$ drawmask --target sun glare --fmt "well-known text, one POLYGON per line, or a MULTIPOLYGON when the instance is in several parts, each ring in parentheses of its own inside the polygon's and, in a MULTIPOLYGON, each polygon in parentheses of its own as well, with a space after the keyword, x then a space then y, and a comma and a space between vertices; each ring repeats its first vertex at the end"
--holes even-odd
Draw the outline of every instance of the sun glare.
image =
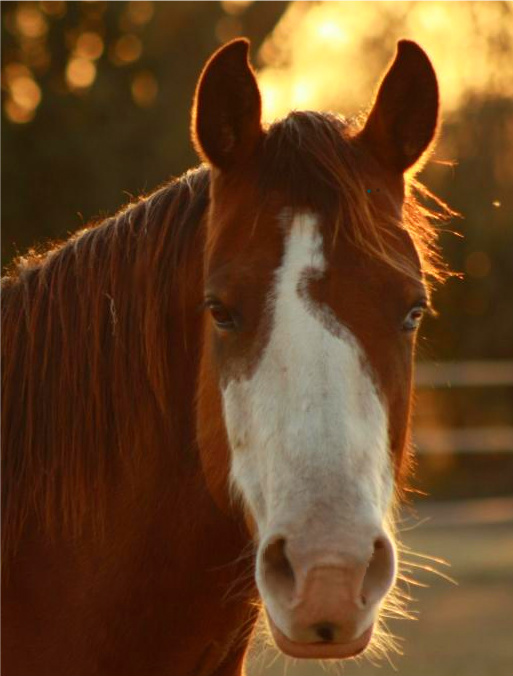
POLYGON ((314 99, 314 86, 312 82, 307 80, 298 80, 293 84, 292 93, 292 103, 294 108, 307 107, 309 106, 309 102, 314 99))
POLYGON ((262 105, 265 119, 268 121, 272 121, 278 117, 283 107, 282 100, 285 95, 283 91, 277 83, 273 82, 272 74, 270 73, 268 77, 263 77, 260 82, 260 86, 262 98, 262 105))
POLYGON ((316 31, 320 39, 324 41, 325 40, 331 43, 343 43, 348 42, 349 38, 348 34, 339 23, 330 20, 321 22, 316 26, 316 31))
POLYGON ((260 56, 264 66, 259 75, 264 91, 264 115, 268 121, 283 115, 295 107, 311 107, 340 110, 346 113, 355 113, 368 103, 368 92, 372 91, 387 59, 392 56, 397 40, 404 38, 415 40, 425 49, 434 63, 440 82, 442 104, 446 113, 454 111, 469 97, 475 95, 490 95, 513 96, 513 61, 507 57, 513 47, 513 2, 342 2, 324 1, 317 3, 293 2, 261 49, 260 56))

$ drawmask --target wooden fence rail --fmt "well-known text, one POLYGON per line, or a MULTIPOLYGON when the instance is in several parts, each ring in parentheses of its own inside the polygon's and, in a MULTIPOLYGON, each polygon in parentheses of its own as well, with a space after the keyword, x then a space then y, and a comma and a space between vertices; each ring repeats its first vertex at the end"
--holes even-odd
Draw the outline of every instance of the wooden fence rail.
MULTIPOLYGON (((513 360, 488 361, 449 361, 437 363, 429 362, 418 363, 416 369, 416 384, 418 389, 485 388, 495 387, 513 389, 513 360)), ((505 421, 505 425, 486 427, 465 427, 451 428, 418 426, 414 432, 414 438, 419 453, 513 453, 513 425, 513 421, 505 421)), ((513 391, 509 396, 513 396, 513 391)))

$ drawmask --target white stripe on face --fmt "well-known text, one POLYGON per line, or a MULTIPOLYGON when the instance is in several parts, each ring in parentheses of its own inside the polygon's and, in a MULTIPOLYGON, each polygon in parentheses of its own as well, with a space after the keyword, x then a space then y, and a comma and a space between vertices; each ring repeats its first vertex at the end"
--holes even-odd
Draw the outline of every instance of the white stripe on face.
POLYGON ((275 286, 268 304, 272 319, 270 337, 257 366, 249 378, 231 379, 223 390, 225 422, 232 451, 231 481, 250 508, 262 540, 269 532, 286 527, 289 536, 315 532, 316 546, 333 539, 334 528, 351 536, 366 526, 373 528, 382 526, 391 499, 392 475, 388 446, 387 415, 365 363, 364 355, 354 335, 338 322, 331 311, 314 302, 308 295, 305 278, 323 275, 326 265, 316 217, 310 214, 297 214, 293 219, 286 243, 282 266, 277 270, 275 286))

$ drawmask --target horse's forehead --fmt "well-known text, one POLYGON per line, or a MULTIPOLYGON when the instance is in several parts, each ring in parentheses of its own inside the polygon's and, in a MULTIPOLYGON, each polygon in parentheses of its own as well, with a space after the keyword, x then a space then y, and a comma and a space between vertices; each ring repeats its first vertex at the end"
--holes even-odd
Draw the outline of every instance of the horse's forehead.
MULTIPOLYGON (((274 333, 291 346, 308 338, 304 335, 305 325, 298 320, 305 308, 323 327, 343 340, 350 334, 360 345, 360 358, 368 364, 378 380, 386 385, 387 364, 394 360, 403 361, 402 341, 398 340, 393 329, 395 323, 400 321, 405 294, 404 281, 384 266, 367 259, 364 264, 361 252, 342 238, 334 247, 332 229, 326 226, 324 215, 306 210, 296 210, 286 207, 277 211, 261 230, 257 224, 253 233, 245 233, 244 244, 231 242, 231 250, 224 253, 208 279, 214 293, 230 306, 241 309, 245 329, 225 352, 224 364, 231 374, 242 372, 246 375, 254 371, 274 333)), ((318 347, 314 338, 310 348, 314 352, 318 347)))
MULTIPOLYGON (((332 236, 323 230, 323 215, 307 210, 295 210, 286 206, 275 213, 271 224, 266 223, 268 236, 262 231, 247 235, 246 245, 241 248, 240 243, 223 252, 209 278, 209 288, 228 305, 241 310, 245 330, 226 352, 228 362, 232 356, 239 369, 254 371, 272 338, 286 350, 286 345, 301 344, 304 348, 310 340, 306 354, 315 352, 319 346, 316 342, 325 330, 339 338, 354 343, 353 334, 338 320, 337 313, 340 306, 351 307, 351 295, 346 290, 357 281, 351 270, 347 271, 351 279, 344 280, 344 270, 330 270, 330 266, 337 268, 336 262, 329 262, 326 255, 326 236, 332 236), (307 324, 301 321, 305 311, 315 322, 307 324), (324 281, 327 276, 332 277, 327 294, 324 281), (309 327, 317 327, 318 331, 305 331, 309 327)), ((232 363, 229 370, 233 374, 238 374, 232 363)))

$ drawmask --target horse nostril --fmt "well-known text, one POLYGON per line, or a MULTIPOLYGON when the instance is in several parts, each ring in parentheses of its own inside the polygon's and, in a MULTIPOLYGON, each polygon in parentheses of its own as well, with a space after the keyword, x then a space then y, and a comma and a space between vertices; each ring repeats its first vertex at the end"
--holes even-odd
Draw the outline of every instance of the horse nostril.
POLYGON ((333 642, 335 635, 335 628, 333 624, 329 623, 322 623, 315 626, 315 631, 320 640, 324 642, 333 642))
POLYGON ((268 545, 264 554, 264 558, 268 567, 272 568, 276 574, 286 579, 293 579, 294 575, 292 567, 287 557, 285 550, 286 542, 284 538, 278 538, 275 542, 268 545))
POLYGON ((388 590, 392 582, 394 574, 394 558, 392 546, 388 540, 383 537, 376 540, 374 544, 374 550, 366 571, 361 591, 360 600, 362 606, 371 605, 381 599, 388 590))
POLYGON ((278 538, 269 544, 265 549, 263 553, 264 575, 270 590, 288 601, 292 598, 295 586, 295 575, 291 564, 286 553, 286 542, 285 538, 278 538))

